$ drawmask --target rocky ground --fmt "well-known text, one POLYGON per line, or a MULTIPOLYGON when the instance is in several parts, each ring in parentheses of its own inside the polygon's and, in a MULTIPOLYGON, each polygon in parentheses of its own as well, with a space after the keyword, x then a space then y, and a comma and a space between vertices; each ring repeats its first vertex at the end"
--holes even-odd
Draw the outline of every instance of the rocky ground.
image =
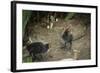
MULTIPOLYGON (((82 20, 78 19, 73 19, 65 21, 65 20, 60 19, 59 18, 57 22, 54 22, 54 25, 52 29, 48 29, 45 27, 39 26, 43 23, 38 23, 38 25, 34 26, 32 30, 32 32, 30 36, 32 41, 33 42, 37 41, 48 42, 50 46, 50 48, 47 53, 42 54, 43 56, 43 60, 41 61, 54 61, 61 60, 70 59, 68 58, 75 60, 83 60, 92 58, 89 56, 91 56, 90 51, 91 51, 90 44, 90 28, 87 29, 87 31, 85 27, 81 25, 83 23, 82 20), (77 38, 82 35, 85 35, 83 36, 79 39, 72 42, 72 49, 73 50, 69 51, 61 47, 64 45, 64 42, 61 36, 62 36, 63 28, 65 28, 66 24, 67 25, 71 24, 72 26, 72 33, 74 37, 75 40, 77 38)), ((31 62, 31 57, 27 57, 29 58, 23 59, 23 62, 31 62)), ((28 50, 24 51, 23 56, 27 53, 29 53, 26 51, 28 50)))

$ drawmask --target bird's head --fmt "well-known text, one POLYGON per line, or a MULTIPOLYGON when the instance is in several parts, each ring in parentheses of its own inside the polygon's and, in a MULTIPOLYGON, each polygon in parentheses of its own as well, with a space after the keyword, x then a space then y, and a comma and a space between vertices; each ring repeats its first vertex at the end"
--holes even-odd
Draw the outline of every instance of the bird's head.
POLYGON ((49 43, 45 44, 45 46, 48 50, 49 48, 49 44, 47 44, 49 43))

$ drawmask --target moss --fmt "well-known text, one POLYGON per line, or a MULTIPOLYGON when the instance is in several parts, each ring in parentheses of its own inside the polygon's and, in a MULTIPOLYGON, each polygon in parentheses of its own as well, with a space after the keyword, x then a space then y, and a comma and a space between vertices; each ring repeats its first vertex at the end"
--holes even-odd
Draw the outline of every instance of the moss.
POLYGON ((75 14, 76 13, 71 12, 73 13, 68 13, 68 14, 65 18, 66 21, 70 19, 72 19, 75 14))
POLYGON ((23 58, 23 63, 27 63, 32 62, 32 57, 30 57, 32 56, 28 57, 24 59, 23 58))
POLYGON ((28 21, 31 16, 31 12, 33 11, 23 10, 22 13, 22 21, 23 29, 22 27, 23 31, 23 36, 24 34, 25 27, 28 21))

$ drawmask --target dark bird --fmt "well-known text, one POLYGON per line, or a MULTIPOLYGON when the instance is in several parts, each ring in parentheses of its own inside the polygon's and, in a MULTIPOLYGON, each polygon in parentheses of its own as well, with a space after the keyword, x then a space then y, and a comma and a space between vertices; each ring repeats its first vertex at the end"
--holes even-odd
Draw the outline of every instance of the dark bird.
POLYGON ((44 44, 41 42, 33 42, 35 43, 31 43, 31 44, 27 46, 27 49, 29 53, 32 57, 32 61, 37 60, 35 59, 40 59, 35 55, 45 53, 47 52, 49 48, 49 44, 44 44))
POLYGON ((73 35, 72 35, 70 27, 67 27, 64 31, 63 36, 62 34, 62 39, 63 39, 65 44, 64 43, 64 48, 68 47, 67 48, 69 50, 71 50, 72 45, 73 35), (65 46, 68 44, 69 44, 69 47, 65 46))

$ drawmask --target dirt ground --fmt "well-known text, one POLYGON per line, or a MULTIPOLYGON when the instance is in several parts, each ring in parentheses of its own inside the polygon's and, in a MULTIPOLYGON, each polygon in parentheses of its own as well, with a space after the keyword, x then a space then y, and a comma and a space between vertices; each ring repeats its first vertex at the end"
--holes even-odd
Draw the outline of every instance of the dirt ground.
MULTIPOLYGON (((34 42, 40 41, 43 42, 48 42, 50 46, 49 50, 48 51, 48 52, 42 54, 43 58, 42 62, 43 61, 52 61, 63 60, 68 59, 79 60, 83 60, 90 59, 91 57, 91 55, 90 50, 91 52, 90 43, 90 28, 87 29, 87 31, 85 27, 81 25, 83 23, 82 20, 78 19, 72 19, 67 21, 61 20, 63 19, 58 19, 58 21, 53 23, 55 24, 54 25, 52 29, 48 29, 45 27, 41 27, 41 25, 40 27, 41 23, 38 23, 38 25, 32 26, 32 31, 30 35, 30 37, 33 43, 34 42), (61 47, 64 45, 64 42, 62 38, 63 27, 64 29, 66 25, 67 25, 70 24, 72 25, 72 32, 74 39, 75 39, 84 34, 85 34, 84 36, 77 40, 73 41, 72 42, 72 49, 73 50, 69 51, 61 47)), ((27 50, 23 53, 23 57, 27 52, 28 54, 27 50)), ((28 60, 26 61, 24 58, 24 62, 26 62, 30 61, 32 60, 28 60)), ((31 58, 32 57, 28 58, 31 59, 31 58)))

